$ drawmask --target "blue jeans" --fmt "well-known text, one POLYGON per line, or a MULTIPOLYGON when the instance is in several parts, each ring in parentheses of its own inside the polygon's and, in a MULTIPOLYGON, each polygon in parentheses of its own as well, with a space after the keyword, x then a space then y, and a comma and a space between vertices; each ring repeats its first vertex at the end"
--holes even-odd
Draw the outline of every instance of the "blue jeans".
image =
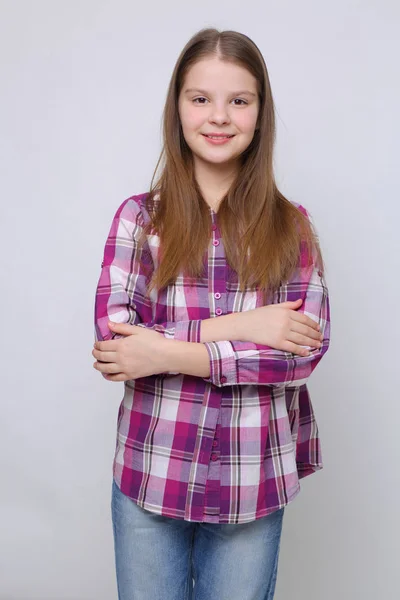
POLYGON ((165 517, 145 510, 121 492, 113 480, 111 501, 118 595, 119 600, 209 600, 213 598, 220 600, 270 600, 274 598, 284 508, 249 523, 237 524, 199 523, 165 517))

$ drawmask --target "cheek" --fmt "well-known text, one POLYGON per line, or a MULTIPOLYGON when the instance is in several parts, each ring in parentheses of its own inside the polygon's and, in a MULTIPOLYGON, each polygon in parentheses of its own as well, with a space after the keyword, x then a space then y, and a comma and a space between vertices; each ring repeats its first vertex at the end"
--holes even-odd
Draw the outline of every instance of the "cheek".
POLYGON ((204 118, 197 109, 189 108, 183 111, 182 110, 181 119, 182 125, 184 129, 193 130, 197 129, 204 123, 204 118))
POLYGON ((256 127, 257 119, 257 111, 256 110, 252 111, 247 111, 242 113, 237 116, 236 122, 241 130, 243 132, 247 132, 252 133, 256 127))

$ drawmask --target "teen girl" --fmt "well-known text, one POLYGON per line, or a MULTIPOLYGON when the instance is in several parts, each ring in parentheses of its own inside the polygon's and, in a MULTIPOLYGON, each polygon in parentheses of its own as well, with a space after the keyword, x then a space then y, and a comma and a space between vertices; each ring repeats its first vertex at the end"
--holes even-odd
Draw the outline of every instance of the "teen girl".
POLYGON ((112 512, 119 600, 266 600, 274 597, 284 508, 300 491, 299 480, 322 467, 318 430, 306 382, 328 348, 330 331, 328 295, 318 239, 305 207, 286 199, 277 188, 273 175, 274 107, 266 65, 258 47, 246 36, 238 32, 204 29, 190 39, 178 59, 172 75, 163 116, 164 158, 162 173, 149 192, 131 196, 116 211, 105 246, 95 302, 95 367, 111 382, 124 382, 124 394, 118 414, 116 450, 113 469, 112 512))

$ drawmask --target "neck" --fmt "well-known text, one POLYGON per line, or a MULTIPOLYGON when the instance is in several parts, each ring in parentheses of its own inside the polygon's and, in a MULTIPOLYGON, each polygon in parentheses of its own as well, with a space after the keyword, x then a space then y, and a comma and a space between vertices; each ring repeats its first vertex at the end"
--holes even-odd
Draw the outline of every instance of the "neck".
POLYGON ((206 163, 195 160, 194 169, 195 178, 198 184, 205 202, 216 212, 222 199, 228 191, 237 173, 237 164, 222 165, 206 163))

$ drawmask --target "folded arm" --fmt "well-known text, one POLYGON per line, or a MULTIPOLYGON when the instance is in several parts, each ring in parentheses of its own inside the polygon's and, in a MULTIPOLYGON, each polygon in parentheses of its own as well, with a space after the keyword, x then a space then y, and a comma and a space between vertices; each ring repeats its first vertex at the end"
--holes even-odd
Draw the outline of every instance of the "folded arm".
POLYGON ((105 244, 102 263, 95 296, 94 322, 96 342, 122 338, 126 336, 111 331, 108 326, 108 321, 133 325, 153 329, 163 334, 165 338, 188 342, 203 342, 232 339, 236 332, 236 315, 226 315, 217 319, 195 320, 155 323, 151 301, 146 295, 147 286, 154 268, 149 247, 139 248, 138 241, 144 226, 140 203, 134 198, 129 198, 122 203, 115 214, 105 244))
MULTIPOLYGON (((319 324, 323 338, 320 348, 310 348, 309 356, 302 356, 254 343, 237 341, 208 342, 204 344, 208 352, 210 365, 210 377, 205 379, 218 386, 247 384, 281 386, 299 386, 305 384, 315 368, 329 348, 330 338, 330 313, 328 291, 326 286, 315 268, 305 290, 301 291, 295 286, 296 291, 289 294, 303 297, 303 305, 297 310, 305 313, 319 324)), ((288 296, 288 300, 295 299, 288 296)))
POLYGON ((318 322, 324 336, 321 348, 313 350, 307 358, 266 346, 238 340, 240 313, 234 313, 209 319, 155 323, 150 299, 146 295, 147 285, 153 269, 150 249, 138 248, 138 241, 144 224, 140 204, 134 197, 123 202, 115 214, 105 245, 101 272, 96 290, 95 307, 95 341, 111 340, 126 337, 108 330, 108 321, 130 324, 153 329, 163 334, 165 338, 187 344, 172 344, 172 362, 170 371, 197 375, 218 386, 244 384, 267 385, 301 385, 306 381, 328 348, 330 336, 329 298, 327 288, 315 264, 298 269, 291 281, 281 288, 280 301, 302 298, 303 302, 299 310, 318 322))
MULTIPOLYGON (((308 264, 306 247, 302 243, 299 264, 297 268, 289 281, 280 287, 279 294, 280 301, 294 301, 301 297, 303 301, 297 312, 301 312, 319 324, 321 333, 323 337, 320 348, 311 348, 308 356, 303 356, 261 345, 242 341, 212 341, 204 343, 209 355, 210 367, 210 377, 205 380, 218 386, 247 384, 281 386, 300 386, 305 384, 311 374, 329 348, 330 338, 330 308, 328 291, 324 277, 319 267, 316 249, 312 250, 312 263, 308 264)), ((301 206, 300 210, 310 218, 305 208, 301 206)))
MULTIPOLYGON (((174 341, 166 348, 165 357, 169 370, 174 373, 182 373, 201 377, 206 381, 218 386, 245 385, 249 384, 275 386, 299 386, 304 385, 319 362, 328 349, 330 341, 330 313, 327 287, 316 269, 313 267, 310 279, 304 283, 304 290, 300 290, 298 282, 293 282, 291 290, 289 283, 286 293, 289 300, 300 294, 303 299, 303 304, 298 310, 319 323, 323 337, 320 348, 315 349, 311 348, 308 356, 303 356, 275 349, 268 346, 250 342, 222 340, 200 343, 200 335, 191 343, 179 341, 174 341)), ((212 321, 217 321, 222 317, 215 317, 212 321)))
POLYGON ((166 338, 190 341, 198 337, 197 331, 198 321, 193 321, 194 328, 191 321, 157 323, 153 322, 153 313, 151 301, 146 295, 147 285, 153 270, 152 258, 149 249, 139 248, 138 241, 144 226, 140 203, 134 198, 129 198, 123 202, 116 212, 108 234, 104 249, 101 271, 96 289, 94 317, 95 333, 95 341, 101 341, 118 339, 126 336, 109 331, 108 321, 140 326, 153 329, 163 334, 166 338))

